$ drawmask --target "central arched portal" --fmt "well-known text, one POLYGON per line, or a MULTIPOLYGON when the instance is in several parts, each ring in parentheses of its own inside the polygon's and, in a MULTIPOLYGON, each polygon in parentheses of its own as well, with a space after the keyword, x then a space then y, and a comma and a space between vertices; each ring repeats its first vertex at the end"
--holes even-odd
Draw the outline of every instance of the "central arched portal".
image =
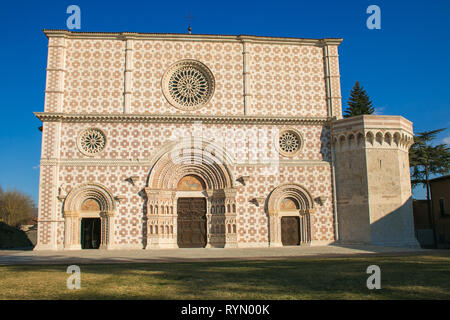
POLYGON ((232 162, 221 148, 205 141, 190 138, 166 146, 155 156, 148 179, 148 185, 145 189, 147 197, 147 241, 146 249, 157 248, 214 247, 237 247, 236 209, 235 190, 230 166, 232 162))
POLYGON ((197 192, 203 192, 205 189, 205 183, 200 177, 193 175, 187 175, 180 180, 177 185, 177 244, 179 248, 191 248, 206 247, 207 243, 207 236, 206 197, 189 197, 190 193, 197 192), (184 193, 186 196, 182 197, 184 193))

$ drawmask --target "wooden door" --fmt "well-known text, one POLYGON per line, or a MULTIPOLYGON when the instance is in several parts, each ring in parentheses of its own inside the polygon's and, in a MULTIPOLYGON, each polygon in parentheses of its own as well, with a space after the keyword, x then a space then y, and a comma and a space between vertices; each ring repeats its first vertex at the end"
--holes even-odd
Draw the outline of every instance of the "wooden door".
POLYGON ((297 217, 282 217, 281 220, 281 230, 282 242, 283 246, 288 246, 299 245, 300 243, 300 237, 299 218, 297 217))
POLYGON ((180 248, 185 248, 206 247, 206 198, 179 198, 177 204, 177 212, 178 216, 177 221, 177 243, 180 248))
POLYGON ((98 249, 100 245, 101 237, 101 218, 81 218, 81 245, 82 249, 98 249))

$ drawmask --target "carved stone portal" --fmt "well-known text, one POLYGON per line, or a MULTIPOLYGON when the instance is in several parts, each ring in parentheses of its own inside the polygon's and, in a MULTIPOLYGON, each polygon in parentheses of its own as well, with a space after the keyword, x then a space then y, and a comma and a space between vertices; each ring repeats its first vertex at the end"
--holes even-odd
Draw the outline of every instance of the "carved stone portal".
POLYGON ((271 193, 268 201, 267 210, 269 217, 269 245, 272 247, 277 247, 285 245, 295 245, 310 244, 311 240, 311 231, 310 216, 313 212, 313 199, 307 190, 301 186, 296 184, 284 184, 274 189, 271 193))
POLYGON ((200 139, 188 138, 168 146, 156 155, 148 179, 148 185, 145 189, 146 199, 147 242, 146 249, 157 248, 176 248, 182 246, 226 247, 237 247, 236 206, 236 189, 234 188, 230 165, 232 163, 224 152, 217 146, 200 139), (202 200, 205 205, 205 214, 203 214, 203 207, 202 200), (190 200, 193 204, 187 204, 190 200))
POLYGON ((81 250, 81 220, 84 218, 100 218, 101 227, 100 244, 100 249, 109 249, 113 247, 114 243, 113 233, 114 223, 114 218, 116 210, 115 200, 110 191, 105 187, 99 184, 93 184, 87 183, 74 188, 65 199, 63 213, 65 221, 64 249, 69 250, 81 250))

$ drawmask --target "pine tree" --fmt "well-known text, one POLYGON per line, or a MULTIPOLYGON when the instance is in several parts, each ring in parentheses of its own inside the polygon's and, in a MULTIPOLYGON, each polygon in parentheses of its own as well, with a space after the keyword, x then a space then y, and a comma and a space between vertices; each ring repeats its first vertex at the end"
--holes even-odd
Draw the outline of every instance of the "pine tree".
POLYGON ((345 110, 344 117, 345 118, 353 117, 354 116, 366 114, 370 114, 374 113, 374 108, 370 99, 366 92, 357 80, 351 91, 350 96, 348 103, 347 103, 349 107, 345 110))

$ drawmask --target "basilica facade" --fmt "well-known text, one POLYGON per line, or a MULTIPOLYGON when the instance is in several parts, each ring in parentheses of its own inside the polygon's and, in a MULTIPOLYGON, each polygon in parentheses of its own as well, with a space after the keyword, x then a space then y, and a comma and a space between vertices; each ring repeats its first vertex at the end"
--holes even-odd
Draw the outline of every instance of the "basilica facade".
POLYGON ((49 41, 44 112, 34 113, 43 123, 39 194, 38 239, 36 250, 123 249, 148 249, 194 247, 274 247, 295 245, 366 244, 417 246, 413 228, 408 153, 413 140, 412 123, 399 116, 364 116, 342 119, 338 47, 343 39, 313 39, 218 35, 76 32, 61 30, 43 30, 49 41))

